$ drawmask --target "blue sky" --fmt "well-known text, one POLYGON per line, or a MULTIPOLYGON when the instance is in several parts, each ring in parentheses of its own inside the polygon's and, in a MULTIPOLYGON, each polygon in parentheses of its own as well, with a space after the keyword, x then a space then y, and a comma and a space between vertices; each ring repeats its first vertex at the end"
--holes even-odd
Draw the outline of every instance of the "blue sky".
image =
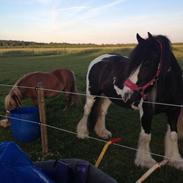
POLYGON ((160 34, 167 35, 172 42, 183 42, 183 0, 0 0, 0 39, 5 39, 22 40, 44 42, 55 42, 86 43, 133 43, 137 41, 135 36, 137 32, 146 37, 148 31, 154 34, 160 34))

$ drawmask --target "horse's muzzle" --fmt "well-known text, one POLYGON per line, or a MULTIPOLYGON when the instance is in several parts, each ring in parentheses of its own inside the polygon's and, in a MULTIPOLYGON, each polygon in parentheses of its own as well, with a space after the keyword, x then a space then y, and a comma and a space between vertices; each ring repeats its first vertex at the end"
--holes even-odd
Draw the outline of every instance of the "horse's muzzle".
POLYGON ((130 97, 131 108, 135 110, 139 110, 139 106, 141 98, 142 98, 139 92, 134 92, 131 97, 131 99, 130 97))
POLYGON ((131 97, 132 93, 131 92, 127 92, 122 96, 122 100, 126 103, 131 97))

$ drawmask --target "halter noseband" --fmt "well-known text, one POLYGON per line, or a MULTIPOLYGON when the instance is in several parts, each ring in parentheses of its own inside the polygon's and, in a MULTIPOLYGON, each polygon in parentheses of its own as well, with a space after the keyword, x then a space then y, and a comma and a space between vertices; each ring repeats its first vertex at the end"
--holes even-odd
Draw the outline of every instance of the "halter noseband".
POLYGON ((160 62, 158 66, 158 68, 155 75, 153 77, 150 81, 146 83, 142 86, 138 86, 137 84, 133 82, 129 79, 128 79, 124 82, 124 86, 126 86, 132 90, 133 91, 139 92, 141 94, 142 98, 145 98, 145 94, 144 93, 146 89, 154 85, 154 84, 157 80, 160 74, 160 71, 162 63, 163 58, 162 51, 163 50, 161 42, 159 40, 155 40, 159 43, 161 52, 160 57, 160 62))

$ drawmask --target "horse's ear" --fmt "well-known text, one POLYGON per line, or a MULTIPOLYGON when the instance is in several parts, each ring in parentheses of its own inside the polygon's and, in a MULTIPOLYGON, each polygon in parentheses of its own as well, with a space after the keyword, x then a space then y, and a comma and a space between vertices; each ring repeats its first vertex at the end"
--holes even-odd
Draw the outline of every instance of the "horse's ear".
POLYGON ((151 33, 149 31, 148 33, 148 38, 152 38, 153 37, 151 33))
POLYGON ((136 36, 138 43, 140 43, 144 41, 144 40, 137 32, 136 36))

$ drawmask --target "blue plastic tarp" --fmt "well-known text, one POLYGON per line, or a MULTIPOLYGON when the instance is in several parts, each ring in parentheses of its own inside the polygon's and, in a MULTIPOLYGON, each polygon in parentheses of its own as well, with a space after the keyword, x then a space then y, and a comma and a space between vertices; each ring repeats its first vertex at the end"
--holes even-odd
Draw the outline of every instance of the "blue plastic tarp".
POLYGON ((41 170, 35 166, 29 158, 15 143, 11 142, 4 142, 0 144, 0 182, 3 183, 54 183, 54 181, 50 180, 41 170))

